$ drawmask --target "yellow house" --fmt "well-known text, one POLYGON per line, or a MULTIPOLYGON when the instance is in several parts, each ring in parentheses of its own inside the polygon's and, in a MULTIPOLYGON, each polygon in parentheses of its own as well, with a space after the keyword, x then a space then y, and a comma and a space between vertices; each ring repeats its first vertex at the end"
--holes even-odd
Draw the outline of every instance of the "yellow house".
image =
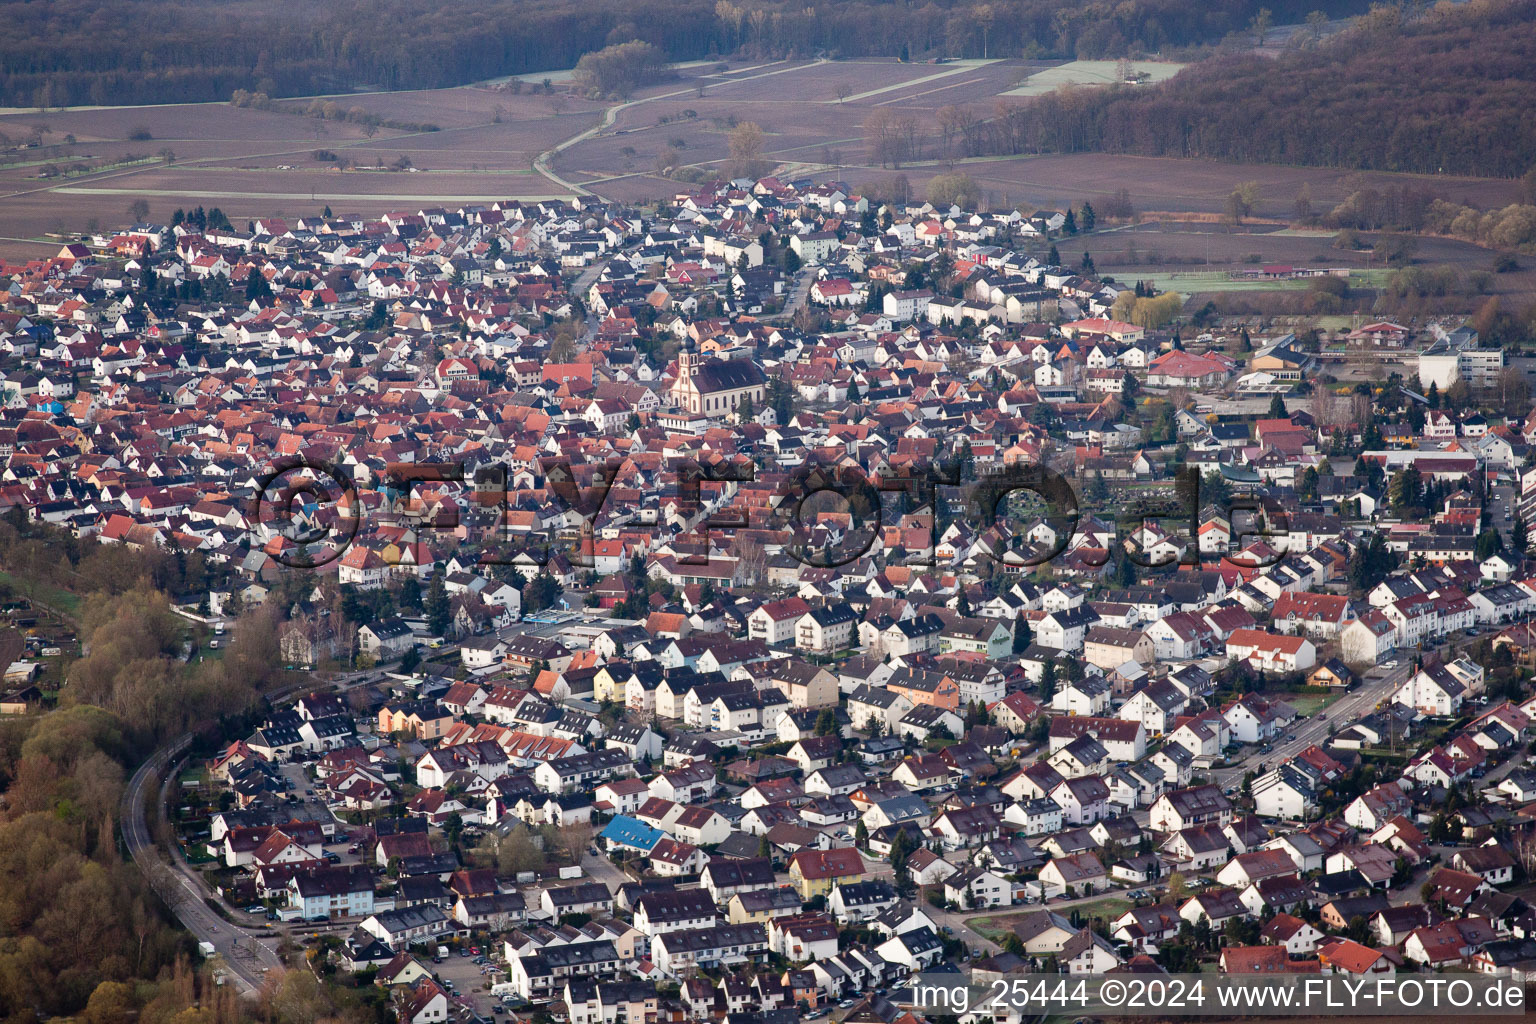
POLYGON ((397 732, 409 732, 422 741, 441 738, 446 729, 454 724, 454 717, 440 710, 433 702, 388 703, 379 710, 377 727, 380 735, 387 735, 397 732))
POLYGON ((802 898, 796 890, 788 886, 782 886, 777 888, 756 890, 732 895, 727 904, 727 921, 732 924, 760 923, 766 925, 770 920, 799 914, 803 906, 802 898))
POLYGON ((628 677, 627 673, 624 681, 616 680, 610 672, 609 667, 605 665, 596 674, 593 679, 594 700, 599 703, 614 702, 623 702, 626 696, 628 677))
POLYGON ((866 873, 862 858, 853 847, 830 850, 800 850, 790 859, 789 874, 791 882, 804 899, 810 899, 830 892, 836 885, 863 880, 866 873))
POLYGON ((401 952, 377 974, 377 982, 387 987, 401 986, 411 987, 424 977, 430 977, 430 972, 409 953, 401 952))

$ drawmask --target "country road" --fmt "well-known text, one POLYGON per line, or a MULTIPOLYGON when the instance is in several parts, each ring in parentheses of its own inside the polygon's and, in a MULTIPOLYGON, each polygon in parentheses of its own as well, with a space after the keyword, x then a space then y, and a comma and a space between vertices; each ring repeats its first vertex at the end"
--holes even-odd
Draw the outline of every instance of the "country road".
MULTIPOLYGON (((607 107, 597 123, 538 154, 533 161, 533 169, 547 179, 570 190, 577 196, 592 195, 591 191, 582 185, 563 177, 553 169, 552 161, 568 148, 594 137, 613 126, 621 112, 641 104, 695 94, 695 86, 622 102, 607 107)), ((706 92, 713 85, 730 84, 797 71, 827 63, 824 58, 812 62, 739 77, 743 71, 756 71, 763 67, 772 67, 780 61, 725 73, 717 81, 701 84, 701 89, 706 92)))
MULTIPOLYGON (((123 840, 132 859, 181 924, 199 942, 211 942, 229 974, 245 992, 254 993, 260 988, 265 970, 282 966, 275 947, 280 938, 262 919, 262 927, 253 930, 223 917, 205 901, 221 897, 209 890, 176 850, 160 851, 148 826, 146 806, 152 792, 162 816, 165 810, 168 784, 193 738, 188 732, 165 744, 141 765, 129 780, 120 806, 123 840)), ((342 692, 383 678, 383 672, 371 669, 337 675, 328 686, 342 692)), ((275 703, 303 690, 328 688, 317 680, 306 679, 267 695, 275 703)))
POLYGON ((210 942, 224 961, 224 967, 245 992, 254 993, 261 985, 263 969, 281 966, 281 962, 269 944, 222 918, 204 900, 212 895, 177 858, 169 866, 162 858, 147 823, 146 804, 151 792, 163 810, 164 792, 172 770, 193 739, 190 733, 181 735, 142 764, 129 781, 122 802, 123 837, 131 857, 186 930, 199 942, 210 942))

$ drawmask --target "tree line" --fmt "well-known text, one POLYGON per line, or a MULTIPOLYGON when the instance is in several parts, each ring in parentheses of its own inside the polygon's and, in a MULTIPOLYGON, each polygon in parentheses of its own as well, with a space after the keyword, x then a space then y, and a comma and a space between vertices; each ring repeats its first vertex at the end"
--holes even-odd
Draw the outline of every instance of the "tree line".
POLYGON ((1218 42, 1245 29, 1267 9, 1275 22, 1300 21, 1315 7, 1335 17, 1365 10, 1367 0, 1230 0, 1218 5, 1189 4, 1178 0, 1023 0, 1011 4, 954 0, 899 5, 861 0, 832 4, 698 0, 574 3, 569 0, 530 0, 511 6, 488 0, 465 0, 446 9, 389 1, 344 0, 318 8, 281 0, 232 19, 222 5, 201 1, 141 0, 128 18, 121 6, 101 0, 58 0, 48 5, 9 0, 0 4, 8 30, 0 39, 0 104, 39 107, 227 100, 237 89, 278 98, 353 90, 442 88, 507 75, 574 67, 584 55, 639 39, 676 61, 739 52, 755 56, 1014 57, 1115 57, 1218 42))
POLYGON ((42 107, 228 100, 236 89, 278 97, 372 89, 419 89, 448 87, 505 75, 573 67, 584 54, 634 39, 657 45, 672 60, 698 58, 718 49, 720 42, 712 0, 570 2, 566 0, 529 0, 512 6, 489 0, 465 0, 445 9, 392 1, 343 0, 319 8, 281 0, 231 18, 220 3, 146 0, 128 12, 103 0, 65 0, 48 6, 10 0, 0 5, 9 30, 0 37, 0 104, 42 107))
MULTIPOLYGON (((155 886, 122 858, 114 831, 128 773, 168 736, 245 718, 278 679, 275 612, 256 610, 240 618, 223 660, 184 661, 184 622, 171 613, 168 589, 182 594, 209 585, 209 572, 200 557, 101 545, 11 514, 0 521, 0 563, 23 594, 42 584, 71 590, 82 600, 75 621, 85 654, 67 666, 53 711, 0 720, 0 878, 0 1017, 8 1023, 71 1016, 87 1024, 234 1024, 243 1017, 233 986, 217 987, 207 972, 194 967, 191 939, 173 926, 155 886)), ((285 975, 271 978, 274 1000, 291 985, 285 975)), ((291 1024, 305 1018, 274 1013, 291 1024)))
POLYGON ((1245 53, 1217 57, 1198 63, 1160 85, 1066 88, 1019 103, 1001 103, 972 147, 976 153, 1110 152, 1353 168, 1416 173, 1517 177, 1536 165, 1536 127, 1525 114, 1536 84, 1536 0, 1487 0, 1476 4, 1438 6, 1411 17, 1407 9, 1382 4, 1338 36, 1274 59, 1245 53))

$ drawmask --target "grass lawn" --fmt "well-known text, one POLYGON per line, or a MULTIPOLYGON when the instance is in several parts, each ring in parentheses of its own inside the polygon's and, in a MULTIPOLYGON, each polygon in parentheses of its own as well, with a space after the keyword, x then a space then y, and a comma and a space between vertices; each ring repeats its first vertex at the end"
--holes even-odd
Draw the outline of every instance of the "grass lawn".
POLYGON ((1153 284, 1160 291, 1175 291, 1187 296, 1198 293, 1249 291, 1305 291, 1311 286, 1307 280, 1289 279, 1230 278, 1225 270, 1217 271, 1174 271, 1150 274, 1140 273, 1136 274, 1137 279, 1153 284))
POLYGON ((1011 930, 1011 926, 1020 919, 1020 915, 1014 914, 1005 914, 993 916, 983 916, 968 918, 966 922, 971 929, 993 941, 998 941, 1011 930))
POLYGON ((53 607, 67 615, 73 616, 78 614, 81 601, 80 597, 61 588, 44 583, 31 584, 5 571, 0 571, 0 583, 8 585, 18 594, 33 597, 38 601, 53 607))
MULTIPOLYGON (((1175 291, 1187 296, 1199 293, 1218 293, 1248 291, 1310 291, 1313 279, 1285 279, 1231 278, 1225 270, 1169 271, 1158 273, 1136 273, 1135 277, 1152 285, 1159 291, 1175 291)), ((1351 270, 1350 285, 1360 287, 1380 287, 1391 272, 1378 269, 1365 270, 1351 270)))
POLYGON ((1074 912, 1078 913, 1086 923, 1096 917, 1103 919, 1106 924, 1134 907, 1134 902, 1123 898, 1111 896, 1089 902, 1066 907, 1062 912, 1065 917, 1074 912))
POLYGON ((1337 693, 1323 694, 1279 695, 1281 699, 1296 709, 1299 714, 1306 716, 1313 716, 1343 696, 1343 691, 1337 693))
MULTIPOLYGON (((1134 906, 1133 901, 1115 896, 1108 896, 1089 902, 1067 906, 1052 906, 1047 908, 1066 917, 1077 911, 1085 922, 1094 917, 1101 917, 1107 922, 1122 914, 1134 906)), ((967 925, 973 930, 991 940, 998 941, 1011 931, 1012 927, 1028 914, 1038 912, 1040 906, 1036 905, 1025 911, 966 918, 967 925)))

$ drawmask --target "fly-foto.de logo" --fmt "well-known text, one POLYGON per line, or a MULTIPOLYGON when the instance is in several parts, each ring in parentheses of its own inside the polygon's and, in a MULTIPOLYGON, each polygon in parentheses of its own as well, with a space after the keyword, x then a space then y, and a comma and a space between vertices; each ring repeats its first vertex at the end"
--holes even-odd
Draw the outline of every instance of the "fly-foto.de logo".
MULTIPOLYGON (((1073 551, 1079 565, 1099 569, 1117 557, 1149 570, 1221 557, 1244 569, 1262 569, 1285 557, 1290 532, 1285 509, 1263 493, 1229 495, 1215 505, 1202 502, 1203 479, 1195 469, 1183 468, 1160 488, 1095 514, 1086 512, 1070 480, 1049 466, 1016 463, 968 477, 960 462, 888 465, 871 472, 852 464, 809 461, 773 477, 773 485, 754 507, 729 501, 742 485, 757 483, 759 466, 745 457, 707 463, 679 458, 649 480, 646 492, 658 498, 640 508, 620 507, 626 529, 648 529, 678 537, 678 565, 708 565, 711 540, 754 528, 776 534, 779 548, 805 566, 826 569, 847 565, 881 548, 887 559, 917 568, 938 565, 938 520, 961 522, 980 540, 968 557, 1024 573, 1073 551), (1200 523, 1215 513, 1227 526, 1219 549, 1201 545, 1200 523), (885 528, 902 523, 900 547, 882 545, 885 528)), ((558 551, 575 567, 594 568, 597 527, 615 488, 641 483, 639 469, 626 457, 583 463, 555 456, 516 471, 501 463, 392 463, 372 488, 361 490, 345 466, 294 455, 273 465, 259 480, 248 511, 253 544, 283 566, 314 570, 348 555, 371 518, 385 517, 417 542, 439 547, 452 539, 479 565, 544 565, 558 551), (543 493, 531 511, 513 502, 543 493)), ((389 544, 382 557, 398 565, 403 544, 389 544)))

